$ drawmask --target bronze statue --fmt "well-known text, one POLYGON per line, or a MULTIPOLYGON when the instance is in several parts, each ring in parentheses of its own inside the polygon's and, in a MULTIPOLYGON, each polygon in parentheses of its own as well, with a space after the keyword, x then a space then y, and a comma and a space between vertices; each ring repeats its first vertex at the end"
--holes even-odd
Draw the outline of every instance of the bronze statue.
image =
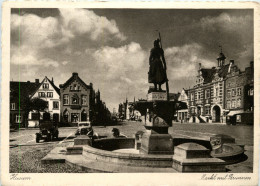
POLYGON ((166 74, 166 64, 164 56, 164 52, 162 48, 161 48, 159 44, 160 40, 158 39, 154 41, 154 48, 151 49, 149 61, 150 68, 148 73, 149 75, 148 79, 149 83, 153 83, 154 85, 155 90, 157 90, 157 85, 159 85, 159 89, 161 92, 161 85, 165 83, 167 79, 166 74))

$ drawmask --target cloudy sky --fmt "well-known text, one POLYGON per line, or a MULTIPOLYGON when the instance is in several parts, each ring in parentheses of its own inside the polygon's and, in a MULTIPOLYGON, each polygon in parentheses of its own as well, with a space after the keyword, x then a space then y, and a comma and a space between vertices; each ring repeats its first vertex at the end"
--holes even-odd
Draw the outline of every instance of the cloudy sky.
POLYGON ((149 85, 148 80, 149 56, 150 50, 153 46, 153 42, 158 36, 158 29, 161 33, 163 47, 167 64, 167 73, 169 81, 170 92, 177 92, 184 88, 189 88, 194 84, 199 62, 204 68, 216 66, 216 59, 220 50, 219 45, 221 45, 227 58, 226 64, 232 58, 242 71, 253 60, 253 10, 227 10, 185 10, 175 9, 170 10, 126 9, 22 9, 12 9, 11 22, 11 80, 32 81, 37 78, 41 80, 46 76, 54 79, 55 85, 63 84, 74 72, 78 72, 80 77, 88 84, 92 81, 95 91, 99 89, 103 100, 111 111, 127 98, 131 101, 135 98, 146 98, 149 85))

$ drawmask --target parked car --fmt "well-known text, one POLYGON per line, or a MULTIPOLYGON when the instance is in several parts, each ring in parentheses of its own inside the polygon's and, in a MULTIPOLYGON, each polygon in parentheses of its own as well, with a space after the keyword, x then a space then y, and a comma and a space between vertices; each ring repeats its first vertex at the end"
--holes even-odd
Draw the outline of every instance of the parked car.
POLYGON ((94 132, 93 133, 92 124, 90 121, 85 121, 83 122, 78 122, 78 127, 75 133, 76 137, 78 135, 89 135, 87 136, 92 137, 94 132))
POLYGON ((54 138, 58 139, 59 132, 58 129, 58 124, 56 122, 50 121, 40 121, 39 124, 39 130, 41 130, 37 133, 36 134, 36 143, 39 143, 40 140, 50 141, 54 140, 54 138))

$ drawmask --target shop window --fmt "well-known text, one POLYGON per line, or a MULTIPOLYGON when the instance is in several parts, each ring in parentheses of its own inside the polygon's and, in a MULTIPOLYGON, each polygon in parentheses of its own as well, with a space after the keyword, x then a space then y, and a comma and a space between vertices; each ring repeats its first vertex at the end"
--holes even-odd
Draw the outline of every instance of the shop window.
POLYGON ((69 96, 67 95, 63 95, 63 103, 64 105, 68 105, 69 103, 69 96))
POLYGON ((71 121, 74 123, 79 122, 79 113, 71 113, 71 121))

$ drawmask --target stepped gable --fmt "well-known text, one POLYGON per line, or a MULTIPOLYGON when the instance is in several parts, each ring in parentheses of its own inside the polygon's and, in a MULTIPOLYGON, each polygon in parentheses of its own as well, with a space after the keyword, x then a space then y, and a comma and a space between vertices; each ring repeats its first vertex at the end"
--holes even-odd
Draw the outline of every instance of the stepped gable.
POLYGON ((228 64, 223 66, 218 70, 218 74, 220 78, 221 77, 225 78, 227 76, 228 72, 228 71, 230 64, 228 64))

